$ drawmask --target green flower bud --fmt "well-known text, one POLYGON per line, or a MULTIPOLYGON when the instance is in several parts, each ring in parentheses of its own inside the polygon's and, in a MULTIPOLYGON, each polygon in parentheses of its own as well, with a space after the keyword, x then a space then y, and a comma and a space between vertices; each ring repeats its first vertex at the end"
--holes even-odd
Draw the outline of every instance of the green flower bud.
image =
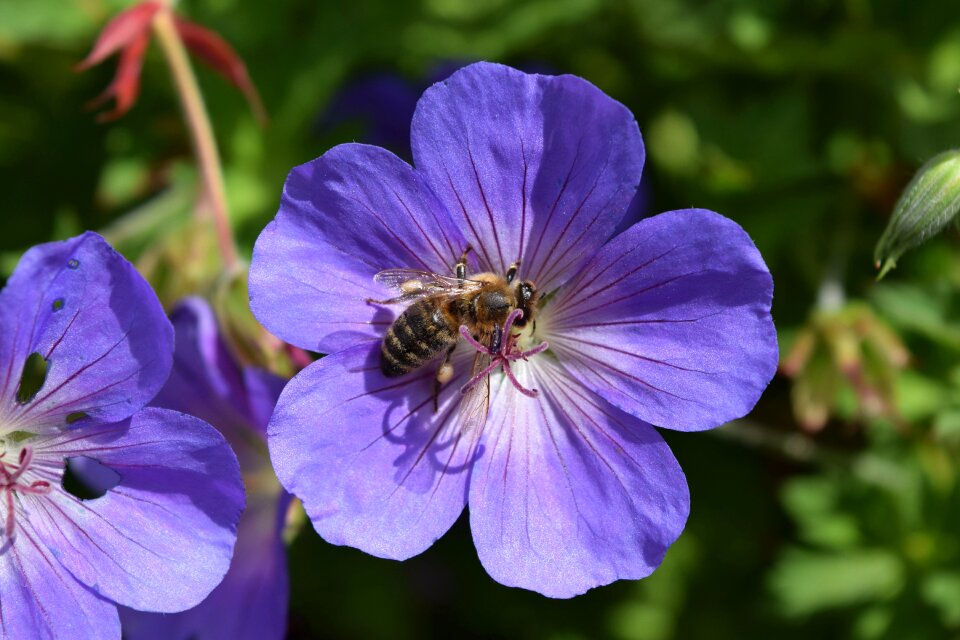
POLYGON ((876 267, 881 269, 878 279, 882 278, 889 270, 896 266, 896 262, 904 252, 918 245, 939 232, 955 217, 960 207, 960 150, 951 150, 937 155, 922 166, 906 188, 897 203, 893 214, 875 249, 876 267))

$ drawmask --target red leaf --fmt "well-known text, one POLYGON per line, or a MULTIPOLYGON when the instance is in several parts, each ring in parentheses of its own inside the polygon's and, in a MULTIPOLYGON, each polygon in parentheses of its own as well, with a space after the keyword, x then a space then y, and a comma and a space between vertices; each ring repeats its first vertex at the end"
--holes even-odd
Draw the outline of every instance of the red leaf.
POLYGON ((101 62, 114 53, 128 46, 149 29, 151 21, 158 10, 162 8, 161 4, 151 1, 146 1, 138 4, 120 13, 105 26, 88 56, 76 66, 76 70, 84 70, 101 62))
POLYGON ((114 78, 102 94, 89 103, 89 107, 95 107, 107 102, 110 98, 115 98, 115 109, 102 114, 97 118, 101 122, 112 121, 127 113, 133 106, 139 93, 140 79, 145 55, 151 35, 149 31, 143 31, 124 47, 121 53, 114 78))
POLYGON ((231 46, 215 32, 178 16, 174 16, 175 25, 186 47, 201 60, 239 89, 244 95, 258 121, 263 125, 267 123, 267 116, 259 95, 249 76, 246 66, 231 46))

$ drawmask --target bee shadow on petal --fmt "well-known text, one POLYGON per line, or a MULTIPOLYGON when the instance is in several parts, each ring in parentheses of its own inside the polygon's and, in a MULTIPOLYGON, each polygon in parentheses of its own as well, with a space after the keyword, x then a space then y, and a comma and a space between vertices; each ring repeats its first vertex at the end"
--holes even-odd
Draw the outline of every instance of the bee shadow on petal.
MULTIPOLYGON (((394 479, 399 487, 420 494, 434 491, 446 476, 454 477, 469 473, 473 465, 483 454, 483 448, 479 443, 479 431, 464 434, 460 428, 461 387, 468 379, 470 355, 461 346, 454 355, 455 375, 440 391, 436 413, 433 400, 434 384, 439 359, 400 377, 390 378, 383 375, 380 366, 380 351, 378 346, 371 350, 364 365, 364 387, 371 396, 386 402, 380 425, 381 434, 377 446, 390 447, 393 457, 394 479)), ((463 483, 465 492, 469 483, 463 483)))

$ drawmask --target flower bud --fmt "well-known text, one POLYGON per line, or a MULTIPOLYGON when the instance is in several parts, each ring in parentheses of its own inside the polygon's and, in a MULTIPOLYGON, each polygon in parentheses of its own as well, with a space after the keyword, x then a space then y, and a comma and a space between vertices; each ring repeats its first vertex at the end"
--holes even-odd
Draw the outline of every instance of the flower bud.
POLYGON ((905 251, 918 245, 939 232, 955 217, 960 207, 960 150, 950 150, 936 156, 923 165, 908 185, 899 199, 886 229, 880 239, 875 250, 876 267, 881 269, 878 280, 895 266, 897 260, 905 251))

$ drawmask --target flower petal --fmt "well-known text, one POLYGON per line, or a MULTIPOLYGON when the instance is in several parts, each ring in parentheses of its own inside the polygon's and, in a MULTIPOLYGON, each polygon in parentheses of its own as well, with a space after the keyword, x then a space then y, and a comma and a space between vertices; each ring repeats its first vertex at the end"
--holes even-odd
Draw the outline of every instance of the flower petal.
POLYGON ((776 333, 770 313, 773 283, 767 268, 749 236, 735 222, 708 210, 691 209, 665 213, 642 221, 610 242, 544 309, 538 322, 556 355, 571 374, 619 408, 658 426, 689 431, 708 429, 749 413, 776 371, 778 356, 776 333))
POLYGON ((57 638, 120 638, 120 627, 116 605, 101 598, 77 581, 44 546, 30 526, 18 528, 15 544, 5 544, 0 551, 0 591, 2 598, 0 605, 0 639, 28 638, 48 639, 57 638))
POLYGON ((238 452, 242 448, 249 448, 250 430, 265 436, 267 422, 285 381, 266 371, 241 369, 223 339, 214 314, 208 303, 200 298, 191 297, 181 301, 171 315, 176 341, 173 366, 169 379, 150 404, 193 415, 211 424, 224 434, 238 452))
POLYGON ((645 153, 638 127, 630 111, 584 80, 573 76, 529 75, 499 64, 477 63, 464 68, 426 91, 417 106, 412 125, 412 147, 415 166, 446 206, 476 250, 482 267, 502 274, 513 261, 521 261, 521 277, 532 279, 544 290, 550 290, 570 275, 569 268, 602 246, 625 213, 640 180, 645 153))
POLYGON ((192 609, 177 614, 154 614, 125 608, 121 610, 124 638, 131 640, 188 640, 194 638, 228 638, 232 640, 280 640, 285 637, 288 610, 289 588, 285 547, 281 536, 289 495, 285 494, 281 500, 274 494, 267 499, 255 500, 252 496, 239 524, 237 544, 230 568, 222 583, 201 603, 192 609))
POLYGON ((121 482, 101 498, 82 501, 59 489, 43 496, 30 496, 29 518, 40 539, 80 581, 108 599, 141 610, 172 612, 195 606, 219 583, 228 569, 236 537, 236 526, 245 501, 237 460, 224 439, 216 430, 196 418, 164 409, 146 408, 124 423, 89 426, 56 436, 41 438, 34 444, 37 463, 53 466, 66 457, 86 455, 119 472, 121 482))
POLYGON ((379 345, 364 344, 329 356, 309 366, 289 383, 280 398, 268 431, 271 459, 281 483, 301 500, 319 535, 332 544, 353 546, 381 558, 406 559, 424 551, 451 526, 464 508, 470 463, 475 453, 476 434, 461 434, 457 426, 457 407, 465 372, 444 387, 436 415, 431 402, 435 370, 429 366, 397 378, 385 378, 380 371, 379 345))
POLYGON ((445 212, 409 165, 382 148, 348 143, 336 147, 314 161, 294 168, 288 176, 279 212, 257 239, 249 279, 251 308, 262 324, 279 338, 303 348, 329 354, 365 340, 379 339, 393 319, 393 309, 368 303, 367 298, 383 299, 395 295, 373 282, 373 274, 388 268, 412 268, 450 274, 466 243, 445 212))
POLYGON ((9 429, 21 428, 29 431, 66 425, 67 415, 83 413, 105 422, 119 421, 133 414, 156 394, 170 372, 174 333, 155 294, 134 268, 99 236, 89 232, 70 240, 40 245, 26 252, 0 296, 0 364, 0 423, 9 429), (49 362, 44 384, 32 399, 21 405, 15 398, 25 361, 31 353, 38 353, 49 362))
POLYGON ((521 396, 512 385, 503 380, 491 401, 491 414, 482 438, 484 454, 472 474, 469 499, 472 533, 482 564, 494 579, 506 585, 530 589, 551 597, 567 598, 619 579, 639 579, 652 573, 661 562, 666 551, 681 533, 689 511, 689 496, 684 474, 665 442, 652 427, 616 409, 568 377, 560 367, 543 358, 533 358, 529 365, 513 369, 522 385, 541 388, 536 400, 521 396))

